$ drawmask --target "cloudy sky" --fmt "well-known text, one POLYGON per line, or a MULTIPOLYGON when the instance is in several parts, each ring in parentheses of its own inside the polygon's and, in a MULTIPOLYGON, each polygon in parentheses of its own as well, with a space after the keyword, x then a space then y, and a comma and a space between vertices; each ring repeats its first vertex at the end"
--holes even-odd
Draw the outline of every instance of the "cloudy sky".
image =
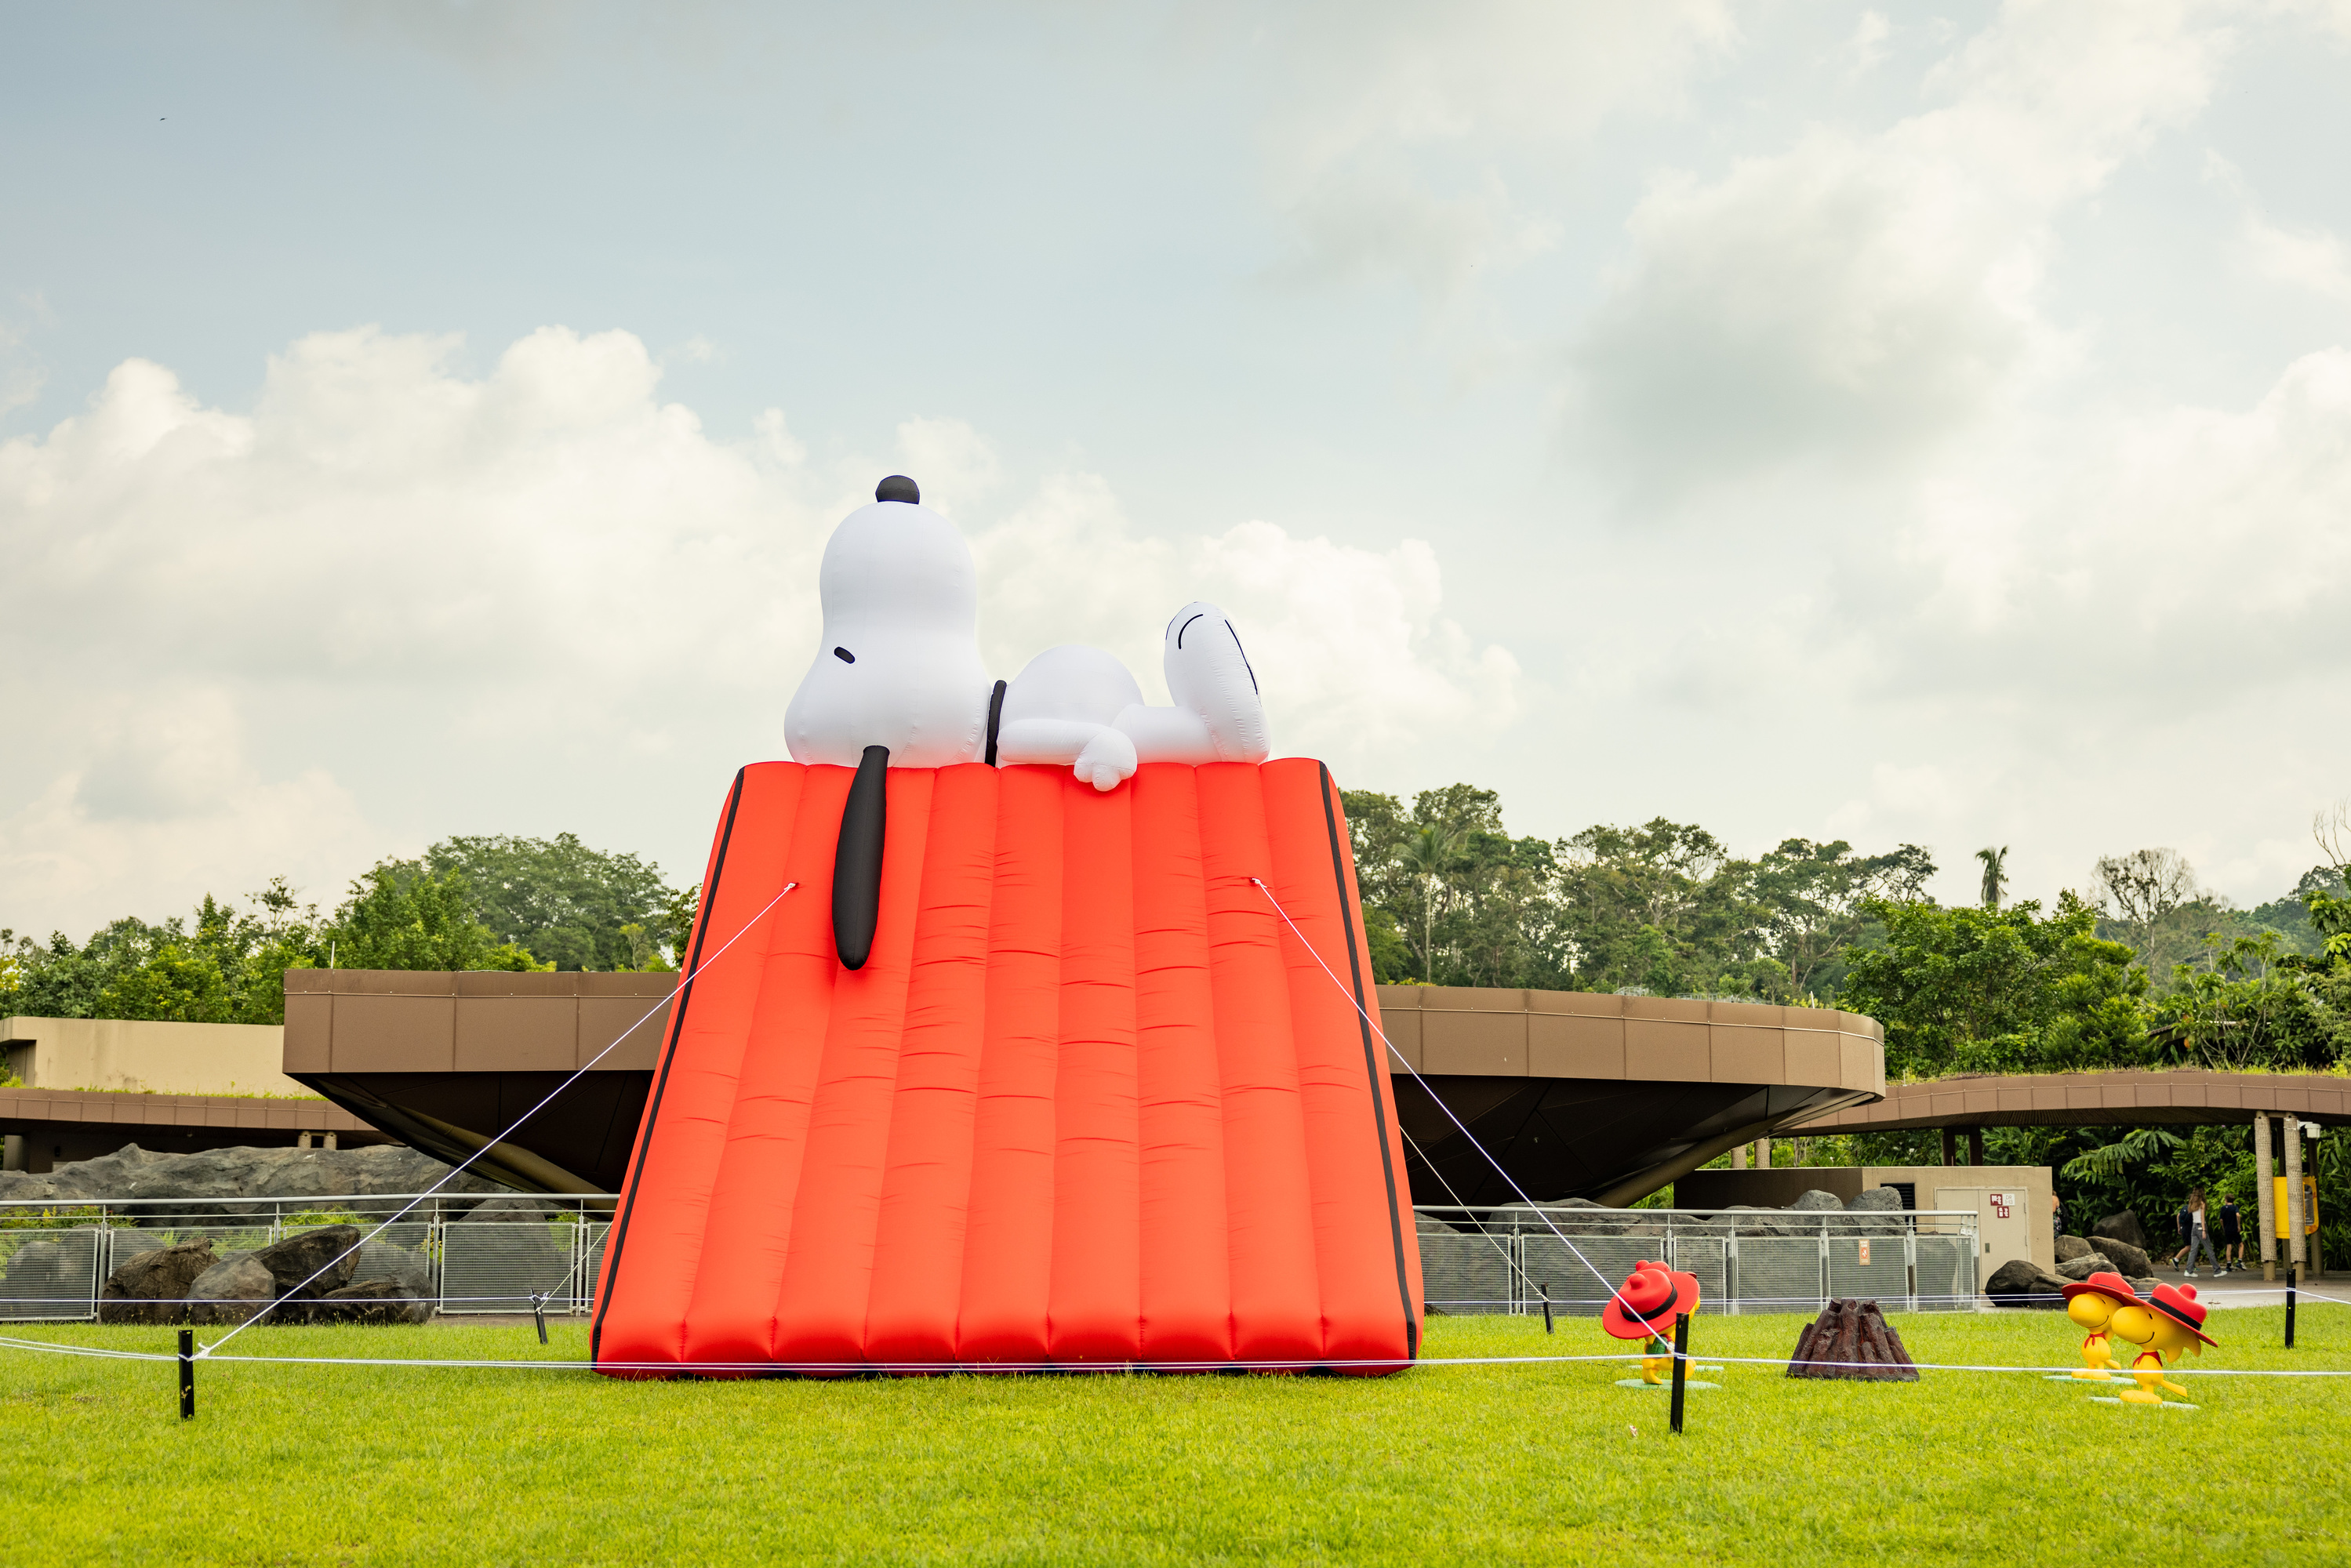
POLYGON ((329 904, 361 867, 454 832, 578 833, 695 877, 732 768, 782 753, 782 710, 817 644, 814 565, 830 526, 899 469, 966 530, 982 564, 984 650, 999 675, 1061 641, 1113 647, 1156 690, 1156 629, 1187 598, 1218 601, 1248 637, 1284 751, 1323 756, 1353 788, 1489 784, 1521 833, 1672 815, 1755 853, 1787 834, 1930 845, 1964 898, 1978 845, 2007 843, 2021 894, 2084 884, 2097 854, 2168 843, 2240 902, 2273 897, 2313 862, 2312 812, 2351 792, 2351 5, 1676 5, 620 6, 387 3, 12 7, 0 16, 0 925, 73 932, 289 877, 329 904))

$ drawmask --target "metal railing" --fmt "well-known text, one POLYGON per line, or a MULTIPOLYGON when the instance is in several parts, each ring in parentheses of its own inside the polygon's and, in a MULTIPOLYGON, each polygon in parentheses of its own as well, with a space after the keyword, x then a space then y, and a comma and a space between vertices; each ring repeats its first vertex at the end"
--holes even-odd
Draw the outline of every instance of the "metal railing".
POLYGON ((1511 1206, 1501 1209, 1416 1205, 1425 1301, 1430 1311, 1458 1315, 1541 1312, 1595 1316, 1637 1261, 1656 1260, 1698 1279, 1702 1312, 1813 1312, 1838 1297, 1866 1297, 1905 1311, 1972 1311, 1978 1304, 1980 1264, 1976 1211, 1713 1211, 1511 1206))
MULTIPOLYGON (((1911 1311, 1972 1310, 1978 1303, 1980 1260, 1975 1211, 1698 1211, 1562 1207, 1484 1208, 1416 1207, 1426 1305, 1448 1314, 1541 1312, 1595 1316, 1636 1260, 1657 1260, 1699 1279, 1703 1312, 1815 1312, 1834 1297, 1868 1297, 1911 1311)), ((368 1231, 416 1197, 412 1194, 270 1198, 0 1201, 0 1321, 91 1321, 111 1271, 141 1251, 210 1236, 216 1257, 258 1249, 309 1226, 353 1222, 368 1231)), ((508 1207, 475 1218, 484 1203, 519 1195, 434 1194, 364 1244, 353 1283, 391 1277, 447 1314, 528 1312, 539 1298, 549 1313, 590 1313, 614 1199, 611 1195, 528 1196, 537 1212, 508 1207)))
POLYGON ((590 1312, 613 1199, 610 1195, 372 1194, 273 1198, 58 1199, 0 1202, 0 1321, 89 1321, 97 1317, 104 1283, 113 1270, 141 1252, 209 1237, 217 1258, 257 1250, 304 1228, 340 1222, 358 1225, 365 1235, 414 1200, 416 1207, 365 1239, 351 1283, 391 1278, 447 1314, 528 1312, 540 1301, 550 1314, 590 1312), (517 1197, 534 1208, 507 1207, 475 1218, 485 1202, 517 1197))

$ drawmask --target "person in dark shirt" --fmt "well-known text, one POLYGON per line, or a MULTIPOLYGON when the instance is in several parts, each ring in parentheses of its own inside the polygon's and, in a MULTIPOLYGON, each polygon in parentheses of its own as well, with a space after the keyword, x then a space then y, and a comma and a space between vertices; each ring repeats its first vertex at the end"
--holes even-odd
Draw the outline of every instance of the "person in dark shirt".
POLYGON ((2241 1270, 2243 1266, 2243 1249, 2239 1210, 2231 1194, 2223 1191, 2218 1217, 2218 1239, 2220 1247, 2220 1274, 2241 1270))

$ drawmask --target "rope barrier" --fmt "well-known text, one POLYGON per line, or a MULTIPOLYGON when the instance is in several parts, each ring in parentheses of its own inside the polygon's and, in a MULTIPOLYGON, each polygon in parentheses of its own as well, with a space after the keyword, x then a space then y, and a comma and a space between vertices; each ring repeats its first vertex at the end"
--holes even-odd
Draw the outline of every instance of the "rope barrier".
MULTIPOLYGON (((309 1285, 440 1189, 549 1104, 645 1022, 667 1007, 694 979, 722 957, 799 883, 789 881, 710 957, 682 977, 668 997, 620 1033, 614 1040, 558 1084, 548 1095, 508 1125, 497 1137, 487 1141, 428 1188, 343 1251, 281 1294, 278 1301, 309 1285)), ((199 1350, 195 1359, 209 1359, 225 1344, 266 1316, 277 1302, 274 1302, 199 1350)))

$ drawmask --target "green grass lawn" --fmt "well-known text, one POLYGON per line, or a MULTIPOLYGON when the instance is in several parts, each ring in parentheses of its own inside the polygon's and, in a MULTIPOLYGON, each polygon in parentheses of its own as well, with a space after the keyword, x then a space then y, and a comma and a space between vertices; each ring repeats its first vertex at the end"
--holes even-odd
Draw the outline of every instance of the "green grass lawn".
MULTIPOLYGON (((1614 1388, 1622 1363, 1417 1369, 1388 1379, 1230 1376, 963 1377, 828 1382, 622 1383, 580 1373, 212 1364, 200 1370, 198 1418, 178 1420, 173 1367, 0 1350, 7 1503, 0 1562, 44 1565, 86 1563, 421 1563, 729 1562, 772 1558, 867 1562, 1833 1562, 1880 1560, 2319 1562, 2351 1559, 2351 1380, 2192 1380, 2195 1412, 2095 1406, 2082 1388, 2030 1376, 1928 1372, 1917 1385, 1818 1384, 1734 1364, 1690 1396, 1687 1435, 1668 1436, 1665 1396, 1614 1388)), ((286 1354, 539 1357, 530 1329, 436 1326, 255 1329, 237 1348, 286 1354)), ((2071 1360, 2078 1336, 2058 1313, 1895 1317, 1917 1360, 2052 1365, 2071 1360)), ((2351 1369, 2351 1307, 2307 1307, 2294 1354, 2280 1350, 2282 1311, 2215 1312, 2216 1366, 2351 1369)), ((1597 1353, 1619 1348, 1586 1319, 1546 1338, 1538 1319, 1438 1319, 1428 1322, 1428 1356, 1597 1353)), ((1722 1355, 1786 1355, 1802 1318, 1701 1319, 1692 1349, 1722 1355)), ((68 1343, 167 1350, 171 1330, 80 1326, 4 1332, 68 1343)), ((585 1357, 585 1328, 563 1324, 551 1354, 585 1357)))

